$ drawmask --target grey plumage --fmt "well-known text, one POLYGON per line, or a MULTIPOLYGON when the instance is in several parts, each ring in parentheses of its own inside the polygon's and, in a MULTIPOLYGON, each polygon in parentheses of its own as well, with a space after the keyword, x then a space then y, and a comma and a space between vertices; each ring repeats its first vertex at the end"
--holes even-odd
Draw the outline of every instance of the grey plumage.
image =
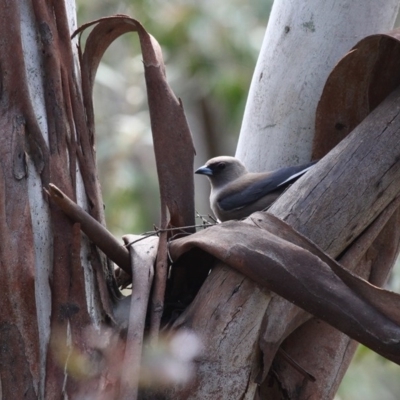
POLYGON ((298 166, 281 168, 274 171, 259 173, 252 173, 248 172, 245 166, 236 158, 227 156, 221 156, 209 160, 206 164, 195 171, 196 174, 201 174, 205 175, 209 178, 211 185, 210 204, 213 211, 217 218, 222 221, 245 218, 254 212, 266 209, 278 198, 287 187, 310 169, 316 163, 314 162, 298 166))

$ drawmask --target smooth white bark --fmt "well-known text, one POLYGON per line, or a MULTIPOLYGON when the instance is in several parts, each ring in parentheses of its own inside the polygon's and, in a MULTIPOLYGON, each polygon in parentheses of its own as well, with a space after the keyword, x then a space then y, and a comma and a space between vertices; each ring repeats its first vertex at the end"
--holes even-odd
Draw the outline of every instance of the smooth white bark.
MULTIPOLYGON (((40 346, 40 380, 35 388, 39 398, 44 398, 44 392, 46 364, 51 328, 50 323, 51 311, 51 293, 50 280, 53 261, 53 235, 49 205, 44 199, 41 179, 32 162, 28 157, 27 161, 30 210, 32 222, 35 248, 35 297, 37 311, 40 346)), ((22 44, 24 52, 24 60, 31 101, 35 115, 45 141, 49 145, 44 89, 44 82, 41 47, 31 1, 24 0, 20 2, 22 44)), ((90 246, 89 241, 83 236, 81 250, 81 260, 84 271, 87 307, 95 327, 99 327, 101 318, 98 308, 98 301, 95 297, 93 272, 88 257, 90 246)), ((75 0, 65 0, 71 35, 75 30, 77 26, 75 0)), ((83 208, 88 209, 86 195, 78 166, 77 171, 77 201, 83 208)), ((76 73, 79 73, 77 49, 75 48, 76 73)), ((70 333, 66 331, 66 338, 70 333)))
POLYGON ((295 0, 276 0, 273 5, 262 47, 252 80, 239 139, 236 155, 253 171, 268 170, 287 165, 293 165, 309 161, 314 133, 315 111, 327 77, 337 62, 359 41, 366 36, 391 30, 394 24, 399 7, 399 0, 376 0, 367 2, 354 0, 331 0, 327 1, 309 0, 300 2, 295 0))
MULTIPOLYGON (((40 382, 36 390, 39 394, 40 398, 44 398, 44 391, 46 360, 50 336, 51 297, 50 280, 51 267, 53 262, 52 245, 53 246, 50 212, 49 207, 43 196, 41 181, 32 161, 27 157, 28 175, 27 179, 28 183, 30 210, 33 229, 35 252, 35 297, 38 321, 40 357, 40 382)), ((34 112, 46 144, 49 144, 47 124, 47 119, 44 95, 43 71, 40 53, 40 46, 35 24, 32 5, 30 1, 21 1, 21 34, 24 58, 30 97, 34 112)))

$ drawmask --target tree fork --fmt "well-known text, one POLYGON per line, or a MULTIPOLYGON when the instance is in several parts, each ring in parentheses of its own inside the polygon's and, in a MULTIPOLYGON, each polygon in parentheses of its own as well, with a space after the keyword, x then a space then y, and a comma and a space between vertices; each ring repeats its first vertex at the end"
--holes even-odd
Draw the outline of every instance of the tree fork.
MULTIPOLYGON (((314 170, 295 183, 268 211, 282 219, 313 241, 330 255, 337 258, 377 217, 399 193, 400 169, 400 144, 398 138, 400 134, 400 92, 398 88, 374 110, 359 126, 321 161, 314 170), (342 203, 337 202, 342 197, 342 203)), ((197 398, 205 398, 230 377, 235 382, 228 388, 224 388, 223 398, 249 393, 249 387, 255 385, 252 381, 260 367, 257 358, 257 343, 262 317, 267 309, 270 298, 238 273, 220 264, 212 273, 195 300, 179 321, 180 326, 188 325, 203 336, 207 345, 206 355, 200 364, 200 375, 198 386, 204 389, 197 392, 197 398), (245 338, 246 346, 238 346, 238 342, 243 341, 242 334, 245 338), (222 356, 222 348, 230 349, 228 354, 222 356), (235 296, 228 290, 236 286, 235 296), (244 362, 253 358, 253 364, 244 362), (204 320, 209 321, 204 327, 204 320)), ((287 322, 284 307, 276 323, 287 322)), ((394 254, 398 249, 398 242, 394 247, 394 254)), ((295 316, 305 312, 299 309, 295 316)), ((284 331, 285 336, 291 332, 284 331)))

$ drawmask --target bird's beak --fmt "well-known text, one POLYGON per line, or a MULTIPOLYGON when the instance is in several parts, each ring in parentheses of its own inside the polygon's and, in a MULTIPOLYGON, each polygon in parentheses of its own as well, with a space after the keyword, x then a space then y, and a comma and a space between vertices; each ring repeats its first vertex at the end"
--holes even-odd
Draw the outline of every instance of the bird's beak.
POLYGON ((199 168, 195 171, 195 174, 201 174, 211 176, 213 175, 213 171, 208 167, 207 166, 203 166, 199 168))

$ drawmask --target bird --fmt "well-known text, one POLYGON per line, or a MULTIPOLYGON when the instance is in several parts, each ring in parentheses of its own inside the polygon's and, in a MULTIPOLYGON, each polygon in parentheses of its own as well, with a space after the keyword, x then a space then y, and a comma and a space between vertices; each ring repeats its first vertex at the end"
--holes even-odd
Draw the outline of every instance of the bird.
POLYGON ((266 210, 282 194, 285 189, 312 168, 316 161, 301 165, 281 168, 273 171, 257 173, 248 172, 245 166, 241 161, 234 157, 228 156, 219 156, 209 160, 202 166, 195 171, 195 174, 206 175, 209 179, 211 185, 210 202, 211 208, 217 218, 221 222, 234 219, 239 220, 247 217, 254 212, 266 210))

